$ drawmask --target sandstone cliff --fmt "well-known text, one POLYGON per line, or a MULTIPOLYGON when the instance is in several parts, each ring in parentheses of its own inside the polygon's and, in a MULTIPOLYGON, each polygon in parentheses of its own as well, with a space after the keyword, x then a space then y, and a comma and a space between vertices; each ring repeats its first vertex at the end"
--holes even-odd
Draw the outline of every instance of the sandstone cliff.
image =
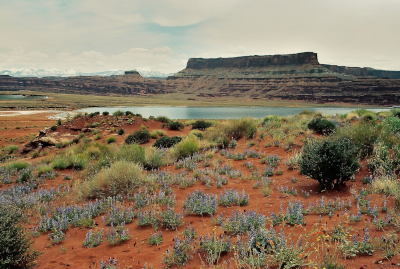
POLYGON ((111 95, 109 94, 126 95, 138 95, 180 93, 194 93, 200 97, 215 98, 223 96, 236 97, 247 97, 259 99, 294 100, 299 100, 323 103, 338 102, 353 104, 380 105, 400 105, 400 72, 380 70, 369 68, 348 67, 320 64, 316 53, 309 52, 295 54, 263 56, 249 56, 229 58, 204 59, 200 58, 189 59, 186 68, 165 80, 145 79, 135 71, 127 71, 124 75, 107 77, 78 77, 62 78, 58 77, 46 78, 18 78, 7 76, 0 76, 0 90, 20 90, 25 89, 69 93, 111 95))

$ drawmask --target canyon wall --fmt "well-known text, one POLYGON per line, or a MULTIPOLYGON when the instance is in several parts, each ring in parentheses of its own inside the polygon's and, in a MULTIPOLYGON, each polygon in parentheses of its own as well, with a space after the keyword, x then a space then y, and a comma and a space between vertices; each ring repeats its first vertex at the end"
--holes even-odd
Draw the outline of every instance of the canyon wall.
POLYGON ((37 90, 64 93, 111 95, 142 95, 175 93, 196 95, 200 98, 214 98, 225 97, 234 98, 241 97, 259 99, 282 100, 297 100, 321 103, 341 103, 390 106, 400 104, 400 72, 380 70, 369 68, 348 67, 320 64, 316 53, 306 52, 297 54, 262 56, 249 56, 229 58, 204 59, 200 58, 189 59, 186 68, 165 80, 145 79, 135 71, 127 71, 124 75, 107 77, 78 77, 62 78, 58 77, 44 78, 18 78, 7 76, 0 76, 0 90, 37 90))

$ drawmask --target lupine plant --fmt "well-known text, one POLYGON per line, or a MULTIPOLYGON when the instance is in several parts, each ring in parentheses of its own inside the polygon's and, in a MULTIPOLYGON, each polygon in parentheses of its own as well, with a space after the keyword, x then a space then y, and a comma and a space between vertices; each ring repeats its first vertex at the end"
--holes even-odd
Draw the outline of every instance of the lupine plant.
POLYGON ((152 234, 150 238, 149 237, 149 242, 150 246, 157 245, 157 246, 162 243, 163 240, 162 233, 160 230, 158 234, 156 233, 152 234))
POLYGON ((101 262, 100 269, 117 269, 117 267, 116 267, 118 263, 117 264, 117 259, 112 258, 110 257, 107 264, 105 261, 101 260, 101 262))
POLYGON ((160 216, 159 212, 156 212, 151 210, 149 211, 140 211, 138 215, 138 220, 137 225, 143 226, 148 225, 152 225, 152 227, 156 230, 158 230, 158 226, 160 222, 160 216))
POLYGON ((167 268, 173 265, 176 265, 180 267, 187 264, 190 259, 192 259, 192 255, 191 254, 194 248, 191 244, 192 243, 192 239, 188 237, 184 237, 181 241, 176 235, 174 239, 174 244, 173 248, 169 248, 163 256, 163 262, 167 268))
POLYGON ((251 230, 252 228, 257 229, 265 226, 266 220, 266 216, 262 214, 255 211, 249 211, 240 213, 237 211, 232 211, 230 216, 224 217, 223 213, 213 219, 214 223, 221 226, 223 229, 233 235, 238 234, 244 234, 251 230))
POLYGON ((166 210, 162 212, 162 219, 161 223, 163 228, 172 230, 176 230, 176 228, 184 223, 183 218, 183 211, 181 214, 177 213, 175 213, 173 209, 169 208, 169 206, 167 206, 166 210))
POLYGON ((58 229, 54 229, 52 233, 49 233, 50 241, 55 244, 57 244, 64 240, 65 240, 65 235, 61 229, 57 230, 58 229))
POLYGON ((282 193, 290 195, 294 195, 297 196, 298 194, 297 189, 294 189, 293 186, 290 190, 288 187, 288 186, 283 187, 282 185, 280 188, 278 186, 278 191, 282 193))
POLYGON ((189 237, 191 239, 196 239, 197 235, 194 226, 192 229, 191 224, 187 225, 189 226, 185 226, 184 231, 182 233, 183 237, 189 237))
POLYGON ((85 240, 83 241, 83 245, 88 248, 90 248, 98 246, 103 240, 103 229, 93 232, 92 229, 86 234, 85 240))
POLYGON ((229 189, 225 189, 223 194, 221 190, 219 201, 218 199, 218 204, 221 205, 228 207, 232 205, 236 205, 240 206, 247 205, 250 198, 250 196, 245 194, 247 193, 245 192, 244 188, 241 195, 237 190, 233 190, 233 188, 229 189))
POLYGON ((106 237, 108 243, 114 245, 127 240, 131 237, 129 234, 129 229, 125 229, 125 223, 122 223, 122 224, 116 227, 115 228, 112 224, 111 226, 108 230, 106 237))
POLYGON ((228 184, 228 180, 227 177, 222 176, 218 175, 216 178, 216 184, 217 188, 221 188, 223 185, 227 185, 228 184))
POLYGON ((102 219, 105 225, 112 225, 117 226, 123 223, 129 223, 133 221, 135 215, 133 211, 132 207, 128 208, 121 208, 115 205, 112 208, 107 211, 106 215, 102 217, 102 219))
POLYGON ((212 215, 216 212, 217 202, 217 195, 212 195, 206 194, 202 191, 195 190, 193 193, 189 193, 186 198, 186 201, 184 205, 187 214, 196 214, 201 215, 208 214, 212 215))
POLYGON ((215 230, 214 228, 213 234, 209 236, 208 234, 199 237, 199 249, 204 253, 206 260, 210 266, 218 262, 221 256, 224 252, 230 252, 232 246, 231 245, 231 239, 228 235, 228 237, 224 237, 223 235, 217 236, 215 230))

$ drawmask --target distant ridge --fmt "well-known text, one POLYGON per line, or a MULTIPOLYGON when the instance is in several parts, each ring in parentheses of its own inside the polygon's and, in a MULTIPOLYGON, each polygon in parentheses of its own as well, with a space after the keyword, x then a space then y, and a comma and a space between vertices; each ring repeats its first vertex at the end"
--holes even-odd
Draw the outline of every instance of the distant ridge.
MULTIPOLYGON (((114 70, 98 72, 78 72, 72 69, 68 70, 50 69, 42 69, 12 68, 14 69, 0 70, 0 75, 8 75, 14 77, 36 77, 40 78, 47 77, 65 77, 88 76, 104 76, 104 77, 116 75, 123 75, 125 72, 125 70, 114 70)), ((167 74, 152 70, 149 68, 138 68, 132 70, 138 71, 141 76, 146 77, 163 77, 165 78, 172 75, 171 73, 167 74)))
MULTIPOLYGON (((280 100, 303 101, 325 104, 330 103, 339 103, 373 105, 396 106, 400 105, 400 71, 389 71, 366 68, 327 65, 319 63, 317 54, 313 52, 302 52, 302 53, 282 55, 269 55, 261 56, 257 55, 228 58, 214 58, 210 59, 194 58, 188 60, 186 68, 165 79, 166 74, 159 73, 147 68, 123 71, 118 70, 116 75, 102 72, 103 76, 98 73, 83 74, 70 71, 60 74, 67 77, 56 76, 39 78, 31 77, 21 77, 7 76, 11 73, 0 73, 0 89, 9 91, 28 90, 48 91, 62 93, 94 94, 103 95, 149 95, 173 93, 179 98, 190 101, 197 98, 211 102, 215 98, 223 98, 234 101, 236 97, 242 100, 280 100)), ((24 75, 30 74, 25 71, 24 75)))

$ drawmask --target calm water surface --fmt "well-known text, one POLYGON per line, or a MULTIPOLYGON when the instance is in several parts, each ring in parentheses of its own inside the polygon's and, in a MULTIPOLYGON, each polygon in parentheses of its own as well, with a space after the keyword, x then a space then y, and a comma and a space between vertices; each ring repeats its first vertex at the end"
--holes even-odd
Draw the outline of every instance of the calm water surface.
MULTIPOLYGON (((130 111, 135 114, 138 113, 147 118, 150 116, 166 116, 172 119, 228 119, 248 117, 260 118, 271 115, 284 116, 290 116, 301 112, 305 110, 309 110, 315 112, 321 112, 326 115, 345 114, 358 108, 335 108, 321 107, 317 108, 313 107, 298 107, 294 108, 288 107, 91 107, 93 108, 88 108, 77 110, 79 112, 87 112, 89 113, 98 111, 101 112, 107 111, 111 114, 114 112, 119 110, 124 111, 130 111)), ((367 109, 376 112, 390 110, 383 108, 379 108, 375 109, 367 109)))

